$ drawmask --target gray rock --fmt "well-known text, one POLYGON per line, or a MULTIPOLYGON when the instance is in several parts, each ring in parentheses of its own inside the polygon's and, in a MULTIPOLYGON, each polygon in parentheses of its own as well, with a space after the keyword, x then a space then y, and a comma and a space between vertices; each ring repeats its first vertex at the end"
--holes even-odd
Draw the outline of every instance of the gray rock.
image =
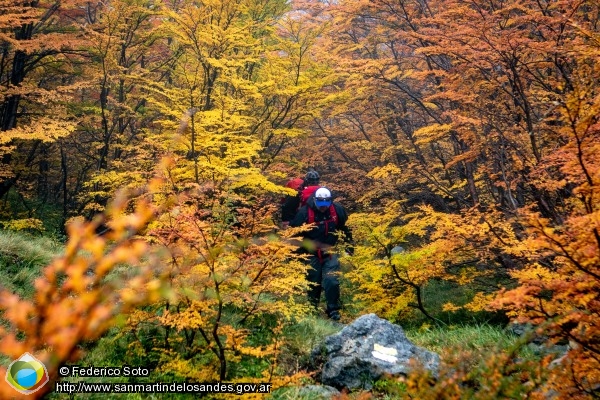
POLYGON ((360 317, 337 334, 327 337, 322 345, 312 350, 311 358, 316 365, 323 363, 322 368, 321 380, 323 384, 341 388, 355 389, 360 388, 371 389, 374 381, 385 375, 393 376, 406 375, 411 371, 411 361, 417 361, 436 378, 439 370, 440 358, 437 354, 412 344, 405 335, 401 327, 378 317, 374 314, 369 314, 360 317))
POLYGON ((510 322, 505 329, 509 332, 515 335, 525 339, 530 343, 540 345, 546 342, 548 338, 542 335, 539 335, 536 331, 536 327, 530 323, 524 323, 510 322))
POLYGON ((510 322, 506 327, 505 329, 510 333, 515 335, 516 336, 522 336, 524 335, 533 329, 531 324, 530 323, 526 323, 510 322))
POLYGON ((568 342, 562 341, 557 344, 550 342, 548 336, 538 333, 534 325, 530 323, 522 323, 512 322, 507 325, 506 330, 512 334, 520 337, 520 338, 534 354, 544 356, 550 354, 563 354, 567 352, 569 348, 568 342))

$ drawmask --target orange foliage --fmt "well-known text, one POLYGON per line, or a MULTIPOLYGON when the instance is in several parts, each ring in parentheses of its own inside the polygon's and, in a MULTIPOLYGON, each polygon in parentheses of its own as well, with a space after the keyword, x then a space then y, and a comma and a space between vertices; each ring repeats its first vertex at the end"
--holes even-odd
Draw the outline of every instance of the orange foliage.
POLYGON ((573 188, 574 198, 570 200, 570 211, 562 224, 556 224, 533 213, 524 215, 524 220, 529 224, 529 236, 525 244, 530 250, 529 256, 531 263, 523 271, 516 271, 512 274, 518 282, 518 288, 501 293, 494 306, 508 310, 520 321, 530 321, 536 324, 554 341, 567 339, 571 345, 568 354, 560 360, 561 367, 551 381, 551 387, 565 398, 596 393, 600 384, 600 366, 599 355, 600 323, 598 317, 600 310, 600 199, 598 193, 600 186, 600 163, 597 156, 600 142, 600 126, 596 120, 598 99, 586 98, 594 93, 586 81, 576 81, 579 90, 561 106, 564 119, 571 122, 560 131, 568 141, 549 161, 560 168, 573 188))
POLYGON ((319 16, 336 27, 325 31, 320 44, 328 49, 319 55, 335 69, 339 93, 315 123, 312 136, 295 155, 321 172, 325 180, 339 183, 340 190, 370 212, 354 219, 358 231, 372 223, 373 232, 357 235, 364 241, 355 254, 357 282, 367 291, 357 295, 369 306, 380 306, 381 311, 397 313, 411 304, 402 291, 389 282, 400 264, 406 287, 425 284, 428 279, 452 280, 482 289, 469 307, 476 311, 487 307, 494 291, 506 286, 493 306, 523 320, 535 322, 554 341, 570 339, 573 345, 561 368, 553 369, 552 388, 562 396, 593 396, 598 391, 598 294, 600 231, 598 225, 599 144, 598 103, 599 3, 592 1, 441 1, 377 1, 361 2, 342 1, 322 7, 319 16), (401 256, 390 257, 389 249, 400 243, 408 250, 401 256), (430 206, 425 213, 413 213, 423 203, 430 206), (429 226, 423 235, 416 227, 429 226), (395 235, 394 228, 405 231, 395 235))
MULTIPOLYGON (((135 235, 153 218, 155 209, 146 202, 139 201, 133 213, 125 213, 130 204, 126 195, 122 192, 112 204, 108 212, 106 221, 111 229, 105 236, 99 237, 95 231, 103 220, 99 217, 91 223, 85 223, 75 220, 68 227, 70 238, 66 246, 65 254, 44 269, 43 275, 35 281, 36 292, 32 300, 21 299, 14 294, 4 291, 0 295, 0 308, 7 325, 0 328, 0 352, 15 360, 26 352, 32 353, 44 363, 52 381, 58 377, 58 368, 68 362, 74 362, 83 355, 79 344, 97 340, 113 325, 117 316, 130 311, 135 307, 148 301, 156 301, 159 296, 161 285, 155 270, 158 259, 150 253, 148 243, 135 235)), ((13 398, 17 393, 7 385, 1 385, 0 392, 3 398, 13 398)), ((30 396, 39 398, 52 389, 52 385, 48 384, 30 396)), ((6 375, 6 368, 0 368, 0 374, 6 375)))

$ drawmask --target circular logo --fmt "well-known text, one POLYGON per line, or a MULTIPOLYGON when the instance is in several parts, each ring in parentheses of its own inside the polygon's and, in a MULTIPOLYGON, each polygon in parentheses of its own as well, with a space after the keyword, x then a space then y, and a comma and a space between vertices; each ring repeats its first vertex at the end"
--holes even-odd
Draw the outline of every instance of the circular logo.
POLYGON ((29 353, 24 353, 20 358, 12 362, 8 367, 5 379, 14 389, 24 394, 29 394, 38 390, 46 384, 49 380, 48 373, 44 364, 29 353))

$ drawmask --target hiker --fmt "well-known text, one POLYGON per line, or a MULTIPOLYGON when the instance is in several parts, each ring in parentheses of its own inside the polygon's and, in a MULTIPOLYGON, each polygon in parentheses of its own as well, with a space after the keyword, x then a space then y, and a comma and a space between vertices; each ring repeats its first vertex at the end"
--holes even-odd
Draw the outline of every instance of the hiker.
POLYGON ((286 185, 288 187, 297 190, 298 194, 296 195, 289 195, 284 198, 282 202, 281 211, 282 227, 285 228, 289 225, 289 222, 293 219, 300 208, 305 205, 308 199, 319 187, 320 176, 314 169, 310 169, 306 174, 304 179, 296 178, 289 181, 286 185))
POLYGON ((310 267, 307 273, 307 280, 312 283, 308 293, 309 300, 316 309, 320 300, 321 290, 325 292, 327 314, 329 318, 336 321, 340 319, 340 287, 338 275, 340 268, 338 256, 332 252, 332 248, 337 242, 340 231, 344 234, 343 238, 349 245, 346 251, 351 255, 353 251, 351 233, 346 224, 348 216, 344 208, 338 202, 333 202, 330 190, 320 186, 308 200, 306 205, 300 208, 295 217, 290 223, 290 227, 298 227, 305 224, 315 224, 314 228, 303 233, 304 241, 302 252, 310 254, 308 261, 310 267))

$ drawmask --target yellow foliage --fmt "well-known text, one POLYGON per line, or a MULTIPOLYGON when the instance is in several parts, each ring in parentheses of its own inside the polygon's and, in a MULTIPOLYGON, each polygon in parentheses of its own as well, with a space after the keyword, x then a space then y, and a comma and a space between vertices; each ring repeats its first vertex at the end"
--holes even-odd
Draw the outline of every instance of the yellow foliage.
MULTIPOLYGON (((304 276, 306 266, 294 257, 295 245, 274 235, 275 227, 272 215, 277 210, 271 205, 263 206, 237 194, 238 189, 252 190, 256 197, 266 190, 279 191, 279 186, 262 184, 265 180, 254 171, 239 169, 240 175, 257 176, 241 187, 238 180, 232 179, 223 182, 219 189, 216 184, 201 186, 187 181, 185 191, 169 193, 165 209, 151 225, 146 237, 152 242, 161 244, 169 253, 170 261, 165 265, 172 294, 168 302, 155 304, 159 314, 150 321, 162 327, 166 334, 164 338, 158 339, 155 348, 163 360, 163 367, 183 377, 197 377, 197 369, 206 369, 214 379, 223 380, 228 366, 244 357, 266 358, 275 363, 280 348, 276 340, 258 346, 247 343, 251 332, 244 327, 245 323, 273 315, 280 324, 289 323, 309 310, 306 305, 297 303, 296 297, 303 294, 306 287, 304 276), (174 361, 171 349, 179 349, 174 361)), ((129 329, 136 330, 136 320, 130 320, 129 329)), ((291 232, 283 232, 283 237, 290 237, 291 232)))
POLYGON ((4 222, 0 222, 4 227, 5 229, 17 231, 24 230, 44 231, 45 229, 41 220, 34 218, 27 218, 25 219, 15 219, 8 221, 4 222))
POLYGON ((445 138, 449 133, 453 126, 449 124, 433 124, 417 129, 414 133, 414 135, 417 139, 415 143, 418 144, 424 144, 439 140, 445 138))
POLYGON ((477 292, 472 300, 467 304, 463 307, 473 312, 477 312, 487 310, 489 310, 489 305, 496 295, 496 293, 489 293, 477 292))
POLYGON ((445 303, 442 308, 443 311, 450 312, 455 312, 461 310, 463 307, 456 306, 455 304, 451 303, 445 303))
POLYGON ((377 167, 373 169, 366 175, 376 179, 391 180, 401 176, 402 171, 395 164, 389 163, 382 167, 377 167))

